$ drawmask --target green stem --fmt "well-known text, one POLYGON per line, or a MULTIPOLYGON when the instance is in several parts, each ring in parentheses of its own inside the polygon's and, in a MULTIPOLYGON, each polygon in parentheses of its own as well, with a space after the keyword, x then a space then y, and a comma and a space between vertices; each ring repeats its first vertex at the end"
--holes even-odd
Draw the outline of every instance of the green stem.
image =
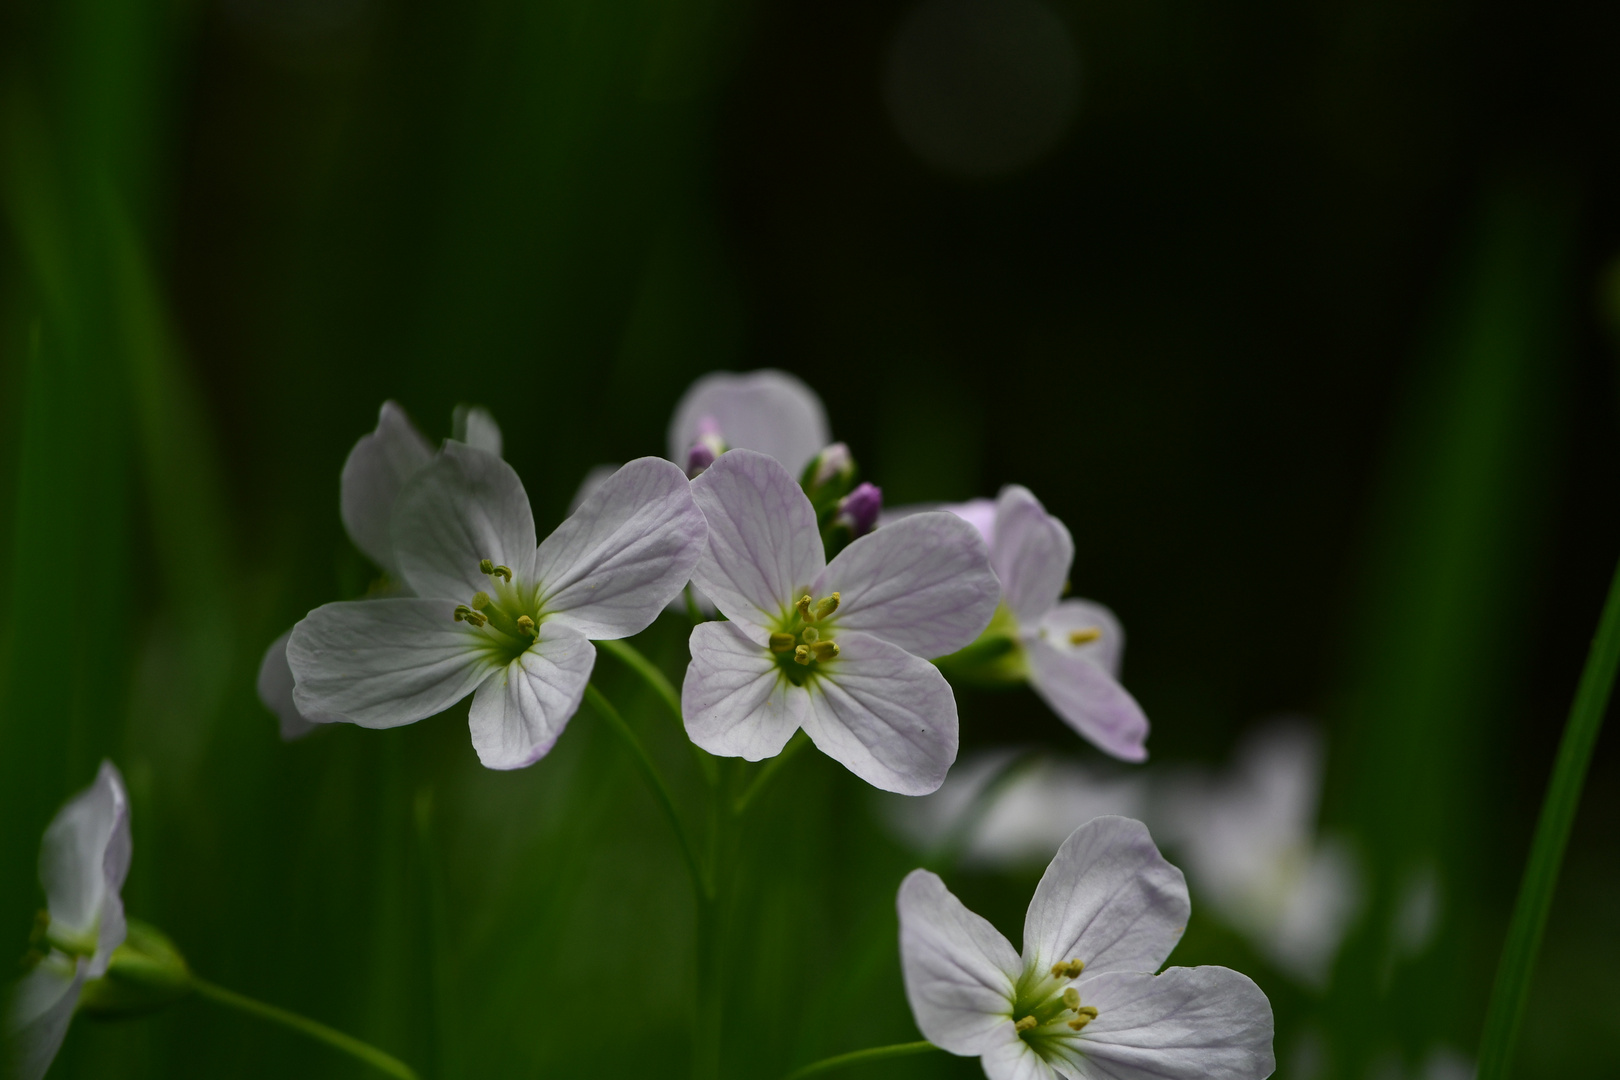
MULTIPOLYGON (((624 640, 604 640, 594 643, 617 658, 639 676, 653 690, 684 732, 684 720, 679 693, 660 669, 641 652, 624 640)), ((690 744, 694 757, 711 787, 715 782, 717 765, 715 759, 694 744, 690 744)))
POLYGON ((1499 965, 1480 1049, 1478 1080, 1502 1080, 1507 1076, 1538 952, 1594 746, 1600 732, 1620 661, 1620 572, 1617 568, 1570 712, 1538 823, 1499 965))
POLYGON ((780 753, 767 761, 744 790, 733 803, 731 808, 733 816, 740 816, 757 796, 783 767, 787 762, 809 743, 809 738, 802 729, 796 732, 780 753))
POLYGON ((871 1048, 842 1054, 807 1065, 789 1074, 784 1080, 795 1080, 853 1065, 920 1054, 940 1049, 931 1043, 924 1041, 871 1048))
POLYGON ((418 790, 415 801, 415 819, 428 901, 430 952, 437 1039, 437 1080, 456 1080, 461 1074, 455 1028, 456 1002, 452 980, 453 965, 448 937, 450 918, 443 870, 433 832, 434 796, 431 786, 424 786, 418 790))
POLYGON ((701 898, 713 895, 713 883, 704 871, 696 849, 675 804, 673 798, 656 765, 640 739, 618 711, 593 684, 587 684, 585 697, 594 710, 605 719, 627 744, 676 834, 694 886, 701 898))
POLYGON ((417 1074, 401 1061, 367 1043, 313 1020, 281 1008, 261 1002, 208 982, 194 975, 190 979, 194 991, 215 1002, 253 1016, 284 1026, 350 1055, 399 1080, 419 1080, 417 1074))

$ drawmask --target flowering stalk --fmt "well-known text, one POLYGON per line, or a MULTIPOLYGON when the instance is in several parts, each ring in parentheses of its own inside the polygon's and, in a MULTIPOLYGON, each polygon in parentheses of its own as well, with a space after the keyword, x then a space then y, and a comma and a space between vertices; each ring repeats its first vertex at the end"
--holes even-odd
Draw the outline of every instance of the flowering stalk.
POLYGON ((215 985, 192 975, 189 984, 198 994, 220 1004, 259 1018, 279 1024, 347 1054, 399 1080, 420 1080, 414 1070, 394 1057, 366 1043, 311 1019, 215 985))
POLYGON ((1498 969, 1480 1048, 1478 1080, 1500 1080, 1507 1075, 1534 967, 1567 844, 1591 758, 1602 725, 1620 662, 1620 571, 1617 567, 1566 725, 1543 806, 1498 969))
POLYGON ((841 1054, 809 1064, 789 1074, 783 1080, 796 1080, 853 1065, 910 1056, 940 1049, 926 1040, 871 1048, 841 1054))

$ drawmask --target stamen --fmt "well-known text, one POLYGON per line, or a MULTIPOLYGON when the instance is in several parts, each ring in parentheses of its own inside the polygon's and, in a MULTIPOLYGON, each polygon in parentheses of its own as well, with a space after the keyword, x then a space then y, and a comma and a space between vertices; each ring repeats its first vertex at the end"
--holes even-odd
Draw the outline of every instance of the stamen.
POLYGON ((1076 1010, 1078 1014, 1077 1018, 1068 1022, 1068 1026, 1076 1032, 1080 1031, 1098 1016, 1098 1010, 1092 1006, 1082 1006, 1076 1010))
POLYGON ((1102 636, 1099 628, 1088 628, 1069 632, 1068 639, 1070 645, 1077 646, 1098 640, 1102 636))
POLYGON ((1084 969, 1084 962, 1078 959, 1072 959, 1067 962, 1053 965, 1050 970, 1052 976, 1058 978, 1068 978, 1072 979, 1078 977, 1084 969))
POLYGON ((809 626, 804 629, 801 634, 802 641, 807 644, 813 644, 819 639, 819 631, 813 626, 809 626))
POLYGON ((838 609, 841 597, 839 592, 835 591, 828 597, 819 602, 815 610, 815 620, 819 621, 830 616, 838 609))
POLYGON ((494 564, 491 559, 485 558, 480 561, 480 571, 486 575, 495 576, 501 576, 507 583, 511 582, 513 574, 510 568, 500 565, 494 564))
POLYGON ((527 615, 523 615, 516 619, 518 628, 528 636, 533 637, 537 637, 537 628, 532 618, 527 615))
POLYGON ((1038 1022, 1033 1015, 1028 1015, 1015 1022, 1015 1030, 1020 1033, 1031 1030, 1038 1026, 1038 1022))
POLYGON ((776 653, 785 653, 795 650, 796 642, 791 634, 780 632, 770 634, 769 643, 770 649, 776 653))
POLYGON ((1062 999, 1066 1008, 1072 1011, 1078 1011, 1081 1006, 1081 999, 1078 990, 1072 986, 1065 989, 1062 996, 1062 999))
POLYGON ((802 665, 807 665, 811 662, 810 647, 806 645, 800 644, 794 649, 794 658, 796 662, 802 665))
POLYGON ((795 608, 802 620, 806 622, 813 622, 814 618, 809 609, 813 598, 807 594, 802 596, 796 603, 795 608))
POLYGON ((458 605, 454 612, 454 621, 459 622, 464 621, 475 627, 482 627, 487 621, 487 617, 473 610, 465 605, 458 605))
POLYGON ((838 645, 832 641, 817 641, 809 647, 811 653, 816 660, 829 660, 838 656, 840 651, 838 645))

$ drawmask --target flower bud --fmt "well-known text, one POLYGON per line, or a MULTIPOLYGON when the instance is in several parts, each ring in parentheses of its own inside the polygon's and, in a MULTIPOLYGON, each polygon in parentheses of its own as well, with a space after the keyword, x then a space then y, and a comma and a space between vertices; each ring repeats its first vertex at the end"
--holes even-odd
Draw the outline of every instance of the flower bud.
POLYGON ((836 442, 824 448, 812 461, 807 470, 808 477, 805 486, 813 492, 835 481, 839 481, 847 485, 853 478, 855 471, 855 461, 846 443, 836 442))
POLYGON ((711 418, 706 417, 698 423, 698 437, 688 450, 684 467, 689 479, 694 479, 705 471, 728 448, 716 422, 711 418))
POLYGON ((157 929, 138 920, 129 919, 125 941, 113 952, 106 974, 85 983, 79 1001, 80 1010, 101 1018, 119 1018, 139 1015, 160 1009, 186 995, 192 988, 191 974, 184 959, 171 941, 157 929))
POLYGON ((835 522, 849 528, 853 538, 859 538, 870 532, 876 525, 882 509, 882 490, 869 482, 863 482, 840 501, 835 522))

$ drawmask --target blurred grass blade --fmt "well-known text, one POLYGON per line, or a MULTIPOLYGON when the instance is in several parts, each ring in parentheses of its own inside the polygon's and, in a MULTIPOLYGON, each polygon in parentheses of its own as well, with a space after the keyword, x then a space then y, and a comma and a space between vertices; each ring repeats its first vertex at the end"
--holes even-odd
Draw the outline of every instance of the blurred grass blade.
POLYGON ((1618 567, 1585 665, 1560 746, 1501 958, 1481 1044, 1478 1080, 1500 1080, 1507 1076, 1536 960, 1591 758, 1606 713, 1620 661, 1620 571, 1618 567))
POLYGON ((200 995, 225 1006, 286 1027, 349 1055, 398 1080, 419 1080, 415 1071, 396 1058, 362 1041, 323 1024, 285 1009, 250 998, 193 976, 191 985, 200 995))
POLYGON ((930 1052, 940 1048, 927 1041, 918 1041, 850 1052, 809 1064, 789 1074, 784 1080, 796 1080, 852 1066, 930 1052))

